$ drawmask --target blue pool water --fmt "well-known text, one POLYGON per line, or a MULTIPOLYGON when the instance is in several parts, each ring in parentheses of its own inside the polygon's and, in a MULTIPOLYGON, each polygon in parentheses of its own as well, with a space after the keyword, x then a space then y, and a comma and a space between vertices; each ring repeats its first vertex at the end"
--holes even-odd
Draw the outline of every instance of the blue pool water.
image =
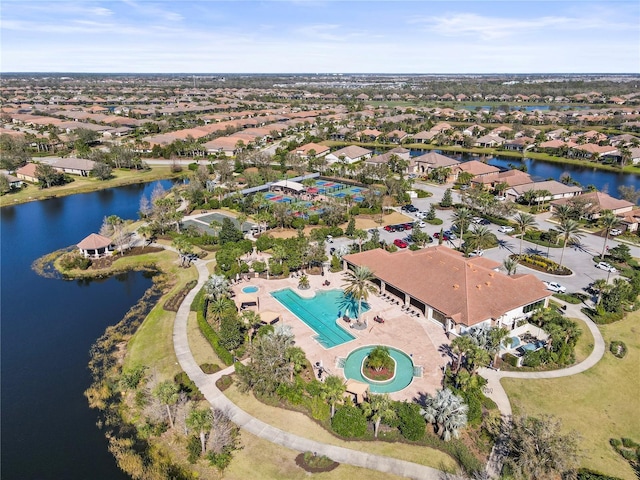
MULTIPOLYGON (((302 298, 293 290, 289 288, 270 293, 271 295, 307 325, 316 332, 315 340, 326 348, 331 348, 356 338, 346 330, 338 325, 336 321, 339 313, 348 315, 352 318, 357 317, 358 302, 349 296, 345 296, 344 292, 340 289, 320 291, 312 298, 302 298)), ((368 311, 370 307, 367 303, 363 301, 361 313, 368 311)))
POLYGON ((256 286, 247 286, 242 288, 242 292, 245 293, 255 293, 260 289, 256 286))
POLYGON ((344 374, 347 379, 352 379, 369 384, 371 393, 389 393, 398 391, 404 389, 412 382, 414 374, 414 366, 410 357, 403 352, 388 346, 390 355, 396 362, 395 377, 385 382, 374 382, 369 380, 363 376, 361 370, 364 360, 375 346, 369 346, 356 349, 350 353, 345 362, 344 369, 344 374))

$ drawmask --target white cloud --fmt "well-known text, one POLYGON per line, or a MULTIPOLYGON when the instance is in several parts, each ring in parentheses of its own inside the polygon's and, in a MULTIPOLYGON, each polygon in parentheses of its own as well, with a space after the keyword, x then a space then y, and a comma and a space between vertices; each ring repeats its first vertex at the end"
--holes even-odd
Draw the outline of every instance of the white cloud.
POLYGON ((95 7, 91 9, 90 8, 90 12, 94 14, 92 15, 103 17, 113 16, 113 11, 109 9, 101 7, 95 7))

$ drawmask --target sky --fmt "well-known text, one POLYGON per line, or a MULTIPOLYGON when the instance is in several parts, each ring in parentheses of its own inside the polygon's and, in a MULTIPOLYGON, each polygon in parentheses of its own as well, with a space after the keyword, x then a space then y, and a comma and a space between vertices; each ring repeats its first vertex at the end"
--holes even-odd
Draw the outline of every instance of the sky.
POLYGON ((274 0, 252 1, 230 0, 129 0, 111 1, 1 0, 0 5, 0 72, 200 73, 640 73, 640 0, 584 0, 574 1, 542 0, 406 1, 274 0))

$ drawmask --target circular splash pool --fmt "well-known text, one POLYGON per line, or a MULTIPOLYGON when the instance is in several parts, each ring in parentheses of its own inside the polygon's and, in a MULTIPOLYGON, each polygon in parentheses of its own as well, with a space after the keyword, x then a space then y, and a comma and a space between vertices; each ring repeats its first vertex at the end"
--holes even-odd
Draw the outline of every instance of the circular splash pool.
POLYGON ((412 382, 414 374, 414 367, 412 359, 402 351, 392 347, 388 347, 390 355, 396 363, 395 374, 393 378, 383 382, 377 381, 371 381, 362 375, 362 368, 364 360, 375 346, 369 346, 356 349, 349 354, 345 361, 344 368, 344 374, 347 379, 352 379, 369 384, 371 393, 389 393, 398 391, 404 389, 412 382))

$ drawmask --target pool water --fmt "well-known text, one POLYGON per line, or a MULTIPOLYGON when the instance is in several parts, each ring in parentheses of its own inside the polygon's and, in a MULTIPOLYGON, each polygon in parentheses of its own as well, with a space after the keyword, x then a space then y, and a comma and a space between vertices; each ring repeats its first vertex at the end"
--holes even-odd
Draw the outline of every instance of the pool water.
POLYGON ((344 376, 348 379, 352 379, 369 384, 371 393, 389 393, 398 391, 404 389, 412 382, 414 375, 414 365, 412 360, 408 355, 401 351, 391 347, 387 347, 391 356, 396 362, 396 369, 394 378, 385 382, 373 382, 364 377, 361 370, 364 360, 375 346, 368 346, 359 348, 351 352, 347 358, 344 365, 344 376))
MULTIPOLYGON (((343 315, 348 315, 352 318, 357 317, 358 302, 351 297, 345 295, 343 291, 338 289, 318 291, 313 298, 301 298, 291 287, 271 293, 271 295, 314 331, 316 332, 315 340, 326 348, 331 348, 356 339, 353 335, 337 324, 336 320, 343 315)), ((370 307, 367 302, 362 303, 361 313, 368 311, 370 307)))
POLYGON ((247 286, 242 288, 242 292, 245 293, 256 293, 259 289, 260 288, 254 285, 255 286, 247 286))

